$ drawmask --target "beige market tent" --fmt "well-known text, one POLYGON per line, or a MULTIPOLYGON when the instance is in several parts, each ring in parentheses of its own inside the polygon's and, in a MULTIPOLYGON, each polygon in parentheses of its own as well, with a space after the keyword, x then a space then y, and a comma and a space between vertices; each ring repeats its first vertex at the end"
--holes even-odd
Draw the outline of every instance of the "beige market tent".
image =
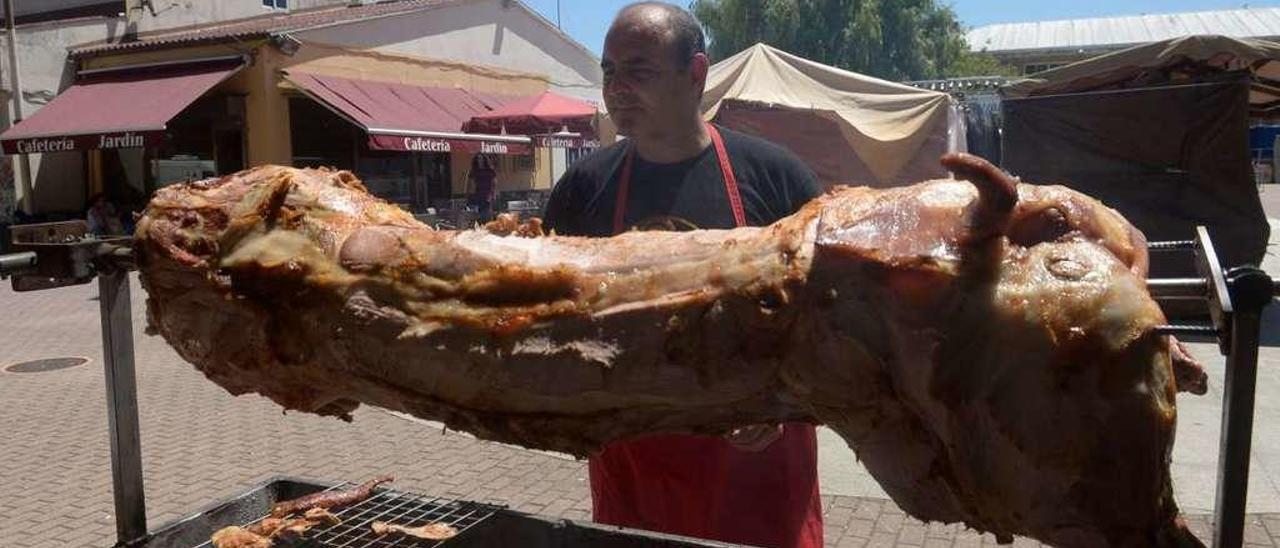
POLYGON ((946 175, 937 159, 947 151, 964 150, 963 121, 949 95, 882 80, 817 63, 760 43, 711 67, 702 104, 703 116, 729 128, 763 137, 787 147, 806 161, 826 184, 852 184, 882 187, 901 185, 946 175))

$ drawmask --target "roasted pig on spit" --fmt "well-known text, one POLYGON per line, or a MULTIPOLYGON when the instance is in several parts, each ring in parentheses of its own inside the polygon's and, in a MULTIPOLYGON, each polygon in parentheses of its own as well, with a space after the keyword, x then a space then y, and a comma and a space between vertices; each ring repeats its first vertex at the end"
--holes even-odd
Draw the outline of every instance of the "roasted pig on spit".
POLYGON ((226 177, 160 189, 139 221, 136 244, 150 327, 204 374, 233 394, 260 393, 287 409, 347 418, 360 403, 408 413, 487 439, 584 456, 611 441, 658 432, 723 433, 741 425, 803 421, 825 424, 844 438, 893 500, 911 515, 926 521, 961 522, 1004 539, 1020 534, 1061 546, 1197 546, 1181 520, 1172 495, 1169 462, 1175 429, 1176 368, 1185 379, 1204 378, 1188 360, 1171 358, 1171 340, 1152 331, 1165 319, 1145 287, 1146 247, 1140 233, 1102 203, 1062 187, 1023 185, 971 155, 948 155, 942 161, 957 178, 892 189, 836 188, 773 226, 685 232, 633 232, 606 239, 538 235, 537 225, 454 231, 433 231, 396 206, 371 196, 350 172, 264 166, 226 177))

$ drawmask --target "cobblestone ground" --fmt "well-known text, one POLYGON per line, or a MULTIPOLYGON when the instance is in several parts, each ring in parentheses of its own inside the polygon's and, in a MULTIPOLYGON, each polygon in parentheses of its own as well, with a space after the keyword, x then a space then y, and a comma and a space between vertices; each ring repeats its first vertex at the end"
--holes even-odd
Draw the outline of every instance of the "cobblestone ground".
MULTIPOLYGON (((148 519, 152 529, 277 475, 356 481, 381 473, 395 473, 397 488, 436 496, 502 503, 523 511, 576 519, 589 519, 589 498, 583 463, 548 454, 477 441, 457 433, 443 433, 386 412, 361 408, 352 423, 297 414, 283 415, 275 405, 257 396, 232 397, 179 359, 160 339, 141 335, 141 292, 135 284, 133 291, 140 413, 148 519)), ((114 542, 109 446, 95 285, 31 293, 13 293, 6 282, 0 292, 0 367, 25 360, 80 355, 91 359, 88 365, 44 373, 0 373, 0 547, 111 546, 114 542)), ((993 546, 995 539, 952 526, 926 525, 908 518, 888 500, 825 496, 826 538, 828 546, 993 546)), ((1280 546, 1280 516, 1251 516, 1247 540, 1255 546, 1280 546)), ((1193 526, 1207 536, 1207 517, 1191 516, 1193 526)), ((1014 545, 1035 545, 1020 538, 1014 545)))

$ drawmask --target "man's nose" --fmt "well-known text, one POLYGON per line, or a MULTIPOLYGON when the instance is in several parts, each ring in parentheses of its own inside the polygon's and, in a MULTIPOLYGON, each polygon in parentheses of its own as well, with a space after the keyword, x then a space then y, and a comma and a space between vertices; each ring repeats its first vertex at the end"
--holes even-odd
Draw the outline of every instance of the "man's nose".
POLYGON ((604 79, 603 86, 603 94, 606 96, 617 96, 624 95, 630 92, 629 86, 624 83, 622 79, 615 76, 611 76, 604 79))

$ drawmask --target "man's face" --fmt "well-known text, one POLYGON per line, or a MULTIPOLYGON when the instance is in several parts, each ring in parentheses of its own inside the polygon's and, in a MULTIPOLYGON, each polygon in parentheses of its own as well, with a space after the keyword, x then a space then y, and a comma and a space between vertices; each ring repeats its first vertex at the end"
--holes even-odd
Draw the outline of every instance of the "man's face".
POLYGON ((698 107, 703 78, 693 70, 694 64, 677 59, 675 49, 661 32, 656 32, 634 25, 621 24, 613 26, 606 38, 602 62, 604 77, 603 97, 607 108, 620 133, 630 137, 661 137, 698 107))

